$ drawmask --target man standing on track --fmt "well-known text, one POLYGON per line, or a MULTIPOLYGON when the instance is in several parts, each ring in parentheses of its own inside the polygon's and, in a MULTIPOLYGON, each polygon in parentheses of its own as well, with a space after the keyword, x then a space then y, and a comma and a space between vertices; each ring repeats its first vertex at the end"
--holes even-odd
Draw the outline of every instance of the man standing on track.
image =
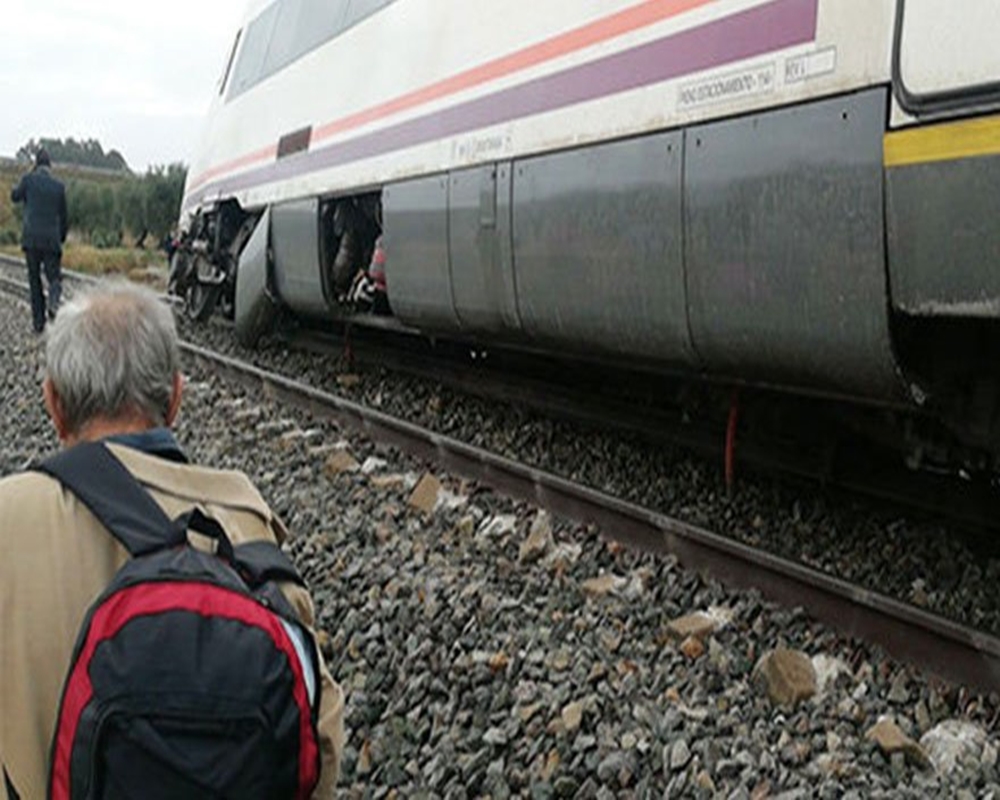
MULTIPOLYGON (((183 388, 177 333, 171 311, 148 289, 123 282, 77 295, 62 308, 48 333, 46 345, 45 403, 63 447, 101 441, 172 519, 193 506, 217 522, 233 545, 281 541, 288 533, 244 473, 191 464, 169 430, 178 413, 183 388)), ((0 799, 23 800, 46 797, 49 750, 57 722, 61 689, 73 655, 75 638, 88 607, 103 591, 130 554, 88 508, 51 476, 32 470, 0 481, 0 799)), ((320 780, 311 798, 325 800, 333 796, 343 744, 344 695, 320 659, 316 718, 320 780)), ((276 584, 304 626, 314 624, 314 605, 303 585, 283 582, 276 584)))
POLYGON ((62 247, 68 231, 68 220, 65 187, 50 174, 51 160, 47 151, 43 147, 36 153, 36 164, 33 171, 23 176, 11 196, 13 203, 24 203, 22 245, 28 268, 34 332, 43 333, 46 322, 46 302, 42 285, 41 271, 44 267, 49 292, 48 303, 48 320, 53 319, 60 303, 61 291, 61 263, 62 247))

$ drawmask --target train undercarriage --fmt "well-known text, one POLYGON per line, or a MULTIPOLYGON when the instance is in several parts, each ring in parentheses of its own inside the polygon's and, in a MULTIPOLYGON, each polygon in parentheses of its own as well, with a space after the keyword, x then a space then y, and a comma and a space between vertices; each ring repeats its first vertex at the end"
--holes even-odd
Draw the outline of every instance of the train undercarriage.
MULTIPOLYGON (((895 354, 913 394, 913 403, 874 404, 829 393, 821 426, 831 423, 837 431, 853 431, 859 438, 899 455, 910 468, 970 476, 995 476, 1000 468, 1000 380, 990 367, 997 363, 1000 322, 980 320, 929 319, 895 313, 891 322, 895 354)), ((270 214, 244 212, 235 202, 227 202, 198 216, 171 262, 170 291, 183 300, 187 315, 202 322, 216 312, 236 322, 237 335, 249 346, 280 321, 284 304, 276 270, 274 242, 260 231, 271 224, 270 214), (265 275, 253 311, 241 307, 238 290, 241 268, 253 274, 254 250, 265 275), (266 246, 250 247, 252 239, 264 237, 266 246)), ((382 244, 383 222, 381 194, 373 192, 346 198, 332 198, 316 202, 321 301, 325 313, 313 315, 362 325, 376 317, 393 319, 382 244)), ((701 415, 717 420, 730 418, 737 409, 724 407, 734 387, 746 387, 748 399, 759 389, 774 396, 772 382, 695 373, 636 358, 635 375, 674 376, 676 390, 671 400, 691 419, 701 415)), ((741 423, 779 432, 790 408, 785 402, 770 402, 777 415, 767 412, 768 403, 747 402, 741 423)), ((464 339, 470 351, 480 354, 494 348, 542 352, 546 349, 521 340, 493 341, 474 332, 464 339)), ((791 386, 786 390, 790 401, 797 394, 815 399, 825 394, 791 386)), ((444 338, 461 343, 464 337, 451 335, 444 338)), ((284 318, 303 317, 294 310, 284 318)), ((566 353, 575 360, 583 353, 566 353)), ((441 334, 428 330, 431 339, 441 334)))

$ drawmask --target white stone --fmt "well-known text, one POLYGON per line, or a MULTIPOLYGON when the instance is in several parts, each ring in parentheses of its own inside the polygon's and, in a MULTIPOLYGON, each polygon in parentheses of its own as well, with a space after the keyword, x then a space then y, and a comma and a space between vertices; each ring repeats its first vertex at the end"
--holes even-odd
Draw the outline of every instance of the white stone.
POLYGON ((966 721, 953 719, 944 721, 928 732, 920 739, 920 743, 938 774, 946 775, 952 771, 961 757, 966 756, 979 761, 987 741, 986 732, 979 726, 966 721))
POLYGON ((569 567, 575 564, 580 558, 582 554, 582 545, 571 543, 560 543, 543 559, 542 564, 546 569, 550 569, 558 565, 565 567, 569 567))
POLYGON ((388 466, 388 462, 382 459, 374 457, 369 457, 364 462, 361 467, 362 474, 367 475, 371 475, 384 469, 388 466))
POLYGON ((498 515, 483 522, 477 534, 485 538, 500 538, 514 532, 517 525, 517 517, 514 515, 498 515))
POLYGON ((682 769, 689 763, 691 756, 689 748, 685 740, 679 739, 672 747, 670 753, 670 767, 671 771, 678 771, 682 769))
POLYGON ((639 600, 645 595, 647 583, 652 576, 651 572, 647 569, 641 569, 632 573, 628 579, 628 583, 621 592, 623 598, 628 601, 633 602, 639 600))
POLYGON ((710 606, 705 614, 715 622, 715 632, 723 630, 731 624, 735 615, 733 610, 722 606, 710 606))
POLYGON ((442 489, 439 493, 437 505, 437 510, 441 510, 452 511, 462 509, 468 504, 468 497, 450 492, 446 489, 442 489))
POLYGON ((984 746, 981 761, 984 767, 995 767, 998 759, 998 750, 996 746, 990 742, 987 742, 984 746))
POLYGON ((834 686, 842 675, 851 676, 851 669, 844 660, 824 654, 817 654, 812 660, 817 679, 817 692, 819 696, 824 695, 828 689, 834 686))
POLYGON ((491 728, 483 735, 483 741, 487 744, 498 746, 506 745, 508 740, 504 731, 499 728, 491 728))

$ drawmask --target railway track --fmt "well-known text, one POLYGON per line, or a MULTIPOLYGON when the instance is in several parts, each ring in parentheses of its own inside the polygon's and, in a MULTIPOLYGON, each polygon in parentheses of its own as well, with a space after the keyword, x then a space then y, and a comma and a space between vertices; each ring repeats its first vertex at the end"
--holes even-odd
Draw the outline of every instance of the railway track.
MULTIPOLYGON (((472 358, 468 346, 428 344, 412 335, 399 335, 387 341, 381 329, 329 332, 305 329, 291 333, 286 340, 290 349, 302 348, 334 358, 347 357, 360 366, 385 369, 440 383, 461 393, 530 408, 543 414, 586 426, 634 436, 654 445, 686 448, 718 463, 721 469, 726 459, 726 418, 712 423, 687 419, 682 410, 656 403, 657 388, 644 387, 644 397, 606 388, 626 385, 636 378, 625 373, 608 372, 595 379, 584 364, 575 370, 534 356, 505 358, 472 358), (581 373, 590 379, 580 383, 581 373)), ((866 497, 943 519, 990 546, 1000 529, 1000 516, 995 488, 986 481, 972 482, 953 476, 906 470, 896 453, 879 453, 860 442, 835 454, 827 440, 818 440, 803 449, 794 435, 781 443, 765 437, 738 438, 732 453, 735 470, 761 472, 866 497)), ((788 401, 783 398, 763 394, 757 401, 763 405, 788 401)), ((814 400, 818 418, 825 404, 814 400)), ((649 376, 648 383, 655 387, 656 378, 649 376)))
MULTIPOLYGON (((675 518, 635 505, 545 471, 529 466, 277 374, 185 342, 182 347, 187 357, 204 367, 278 401, 364 432, 375 441, 386 443, 458 475, 487 484, 514 497, 527 500, 562 516, 599 525, 606 537, 651 553, 675 555, 685 567, 711 574, 729 586, 756 589, 785 606, 804 607, 812 616, 837 630, 883 648, 889 654, 950 681, 989 692, 1000 690, 1000 639, 792 561, 779 558, 675 518)), ((2 291, 26 297, 26 285, 6 276, 0 282, 2 291)))

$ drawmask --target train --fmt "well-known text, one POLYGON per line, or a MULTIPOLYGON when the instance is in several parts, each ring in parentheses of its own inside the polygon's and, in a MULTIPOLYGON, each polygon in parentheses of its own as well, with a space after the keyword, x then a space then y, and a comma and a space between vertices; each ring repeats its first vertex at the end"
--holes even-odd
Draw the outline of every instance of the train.
POLYGON ((502 4, 461 0, 251 0, 230 50, 185 185, 171 287, 196 319, 219 311, 231 317, 239 340, 251 346, 282 317, 305 321, 370 320, 441 340, 597 363, 719 386, 755 387, 878 410, 880 432, 910 463, 994 475, 1000 462, 1000 128, 1000 6, 992 0, 964 0, 960 5, 911 0, 514 0, 502 4))

